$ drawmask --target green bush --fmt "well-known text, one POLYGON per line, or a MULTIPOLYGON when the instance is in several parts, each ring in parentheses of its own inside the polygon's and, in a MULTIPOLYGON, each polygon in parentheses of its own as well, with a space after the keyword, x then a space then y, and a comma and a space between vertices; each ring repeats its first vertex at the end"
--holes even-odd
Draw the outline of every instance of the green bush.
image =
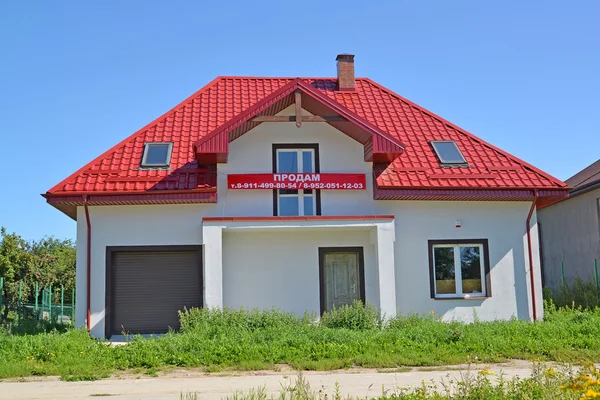
POLYGON ((9 333, 15 335, 33 335, 43 333, 47 333, 55 331, 61 333, 63 333, 70 329, 72 329, 73 325, 59 322, 55 319, 51 320, 38 320, 34 318, 29 318, 27 319, 23 319, 18 323, 4 323, 2 329, 9 333))
POLYGON ((351 305, 345 305, 341 307, 332 309, 332 311, 323 313, 320 322, 321 325, 328 328, 338 328, 354 330, 370 330, 379 328, 381 325, 381 314, 370 304, 365 305, 360 301, 356 301, 351 305))
POLYGON ((251 332, 260 329, 274 329, 282 327, 301 325, 314 318, 307 314, 302 318, 297 317, 295 314, 275 309, 267 310, 249 309, 233 309, 229 308, 217 309, 191 308, 179 312, 179 316, 181 325, 181 332, 200 331, 209 332, 239 330, 244 330, 251 332))
POLYGON ((581 307, 585 309, 593 309, 600 306, 600 292, 594 280, 588 281, 584 281, 578 278, 570 284, 560 284, 558 288, 553 292, 545 292, 545 298, 550 298, 555 303, 557 307, 581 307))

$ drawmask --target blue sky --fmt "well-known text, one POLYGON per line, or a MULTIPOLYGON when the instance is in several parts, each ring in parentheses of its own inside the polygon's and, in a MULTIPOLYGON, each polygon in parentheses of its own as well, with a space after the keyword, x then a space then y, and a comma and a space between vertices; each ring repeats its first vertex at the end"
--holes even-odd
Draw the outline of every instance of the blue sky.
POLYGON ((0 135, 5 163, 0 176, 0 225, 33 240, 50 234, 62 238, 75 238, 75 222, 47 204, 40 194, 219 75, 290 76, 335 76, 335 54, 355 53, 357 76, 367 76, 501 148, 564 180, 600 157, 600 39, 600 2, 596 0, 560 1, 358 1, 308 1, 298 2, 264 1, 126 1, 122 2, 96 1, 10 1, 0 2, 0 135))

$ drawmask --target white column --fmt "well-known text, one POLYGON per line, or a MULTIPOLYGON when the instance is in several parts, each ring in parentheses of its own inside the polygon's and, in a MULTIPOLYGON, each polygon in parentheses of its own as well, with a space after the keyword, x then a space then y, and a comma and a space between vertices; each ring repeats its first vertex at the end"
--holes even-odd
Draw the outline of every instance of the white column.
POLYGON ((204 307, 209 308, 223 308, 223 287, 222 264, 222 226, 217 226, 203 225, 203 275, 204 307))
POLYGON ((394 222, 389 222, 376 225, 376 255, 378 274, 378 278, 380 302, 380 309, 383 317, 387 319, 395 317, 397 308, 396 299, 395 259, 394 254, 395 230, 394 222))

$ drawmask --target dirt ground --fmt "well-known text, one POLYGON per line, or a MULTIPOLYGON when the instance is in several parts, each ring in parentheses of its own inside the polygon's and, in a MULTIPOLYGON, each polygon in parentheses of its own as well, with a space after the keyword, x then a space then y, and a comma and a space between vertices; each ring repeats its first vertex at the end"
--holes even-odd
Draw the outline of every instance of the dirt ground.
MULTIPOLYGON (((280 371, 265 371, 222 373, 206 373, 196 370, 173 369, 166 372, 159 372, 159 377, 149 377, 145 375, 121 374, 107 379, 89 382, 63 382, 57 377, 51 377, 0 381, 0 399, 14 400, 29 399, 95 399, 99 397, 122 400, 145 399, 160 400, 177 400, 182 393, 198 393, 198 398, 212 400, 222 399, 240 391, 247 391, 252 388, 265 387, 268 393, 275 394, 285 387, 294 383, 297 378, 297 372, 283 366, 280 371)), ((403 368, 394 370, 354 369, 334 371, 308 371, 302 373, 314 390, 323 389, 330 399, 337 381, 343 394, 358 396, 376 396, 381 394, 382 390, 393 390, 400 387, 418 386, 424 381, 438 383, 442 380, 459 379, 466 373, 476 374, 478 370, 487 367, 498 376, 502 374, 508 379, 516 376, 525 377, 531 375, 531 363, 524 361, 517 360, 503 364, 487 364, 451 366, 427 368, 403 368)))

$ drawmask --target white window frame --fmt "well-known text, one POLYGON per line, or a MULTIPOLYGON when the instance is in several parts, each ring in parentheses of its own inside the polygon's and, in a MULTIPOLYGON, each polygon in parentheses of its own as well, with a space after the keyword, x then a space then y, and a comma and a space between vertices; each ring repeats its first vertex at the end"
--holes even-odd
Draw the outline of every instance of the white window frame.
MULTIPOLYGON (((304 199, 307 197, 312 197, 313 209, 313 213, 309 215, 317 215, 316 205, 317 207, 316 196, 316 190, 312 189, 312 194, 305 194, 305 190, 299 189, 297 194, 281 194, 280 190, 277 190, 277 212, 278 216, 281 215, 280 198, 283 197, 298 197, 298 216, 305 216, 304 209, 304 199)), ((302 152, 310 152, 312 155, 312 172, 315 173, 316 163, 316 153, 314 149, 310 148, 277 148, 276 150, 275 161, 278 173, 279 171, 279 153, 291 153, 296 152, 297 156, 297 169, 299 173, 303 171, 303 161, 302 152)))
POLYGON ((442 164, 453 165, 463 165, 467 164, 466 158, 458 146, 458 144, 453 140, 435 140, 430 142, 439 160, 442 164), (444 161, 436 146, 439 143, 452 143, 460 156, 462 159, 462 161, 444 161))
POLYGON ((458 298, 481 297, 487 297, 485 259, 486 261, 484 245, 480 243, 464 243, 456 244, 448 243, 446 244, 432 244, 432 248, 433 276, 430 278, 433 279, 434 291, 435 298, 458 298), (479 248, 480 260, 480 274, 481 278, 482 292, 463 293, 462 288, 462 266, 460 256, 460 247, 475 247, 479 248), (454 248, 455 287, 455 293, 441 294, 437 294, 437 287, 435 253, 436 248, 454 248))
POLYGON ((143 168, 152 168, 169 167, 170 165, 172 154, 173 142, 145 142, 144 145, 144 150, 140 166, 143 168), (153 145, 166 145, 168 146, 166 163, 154 164, 147 163, 146 161, 149 149, 153 145))

